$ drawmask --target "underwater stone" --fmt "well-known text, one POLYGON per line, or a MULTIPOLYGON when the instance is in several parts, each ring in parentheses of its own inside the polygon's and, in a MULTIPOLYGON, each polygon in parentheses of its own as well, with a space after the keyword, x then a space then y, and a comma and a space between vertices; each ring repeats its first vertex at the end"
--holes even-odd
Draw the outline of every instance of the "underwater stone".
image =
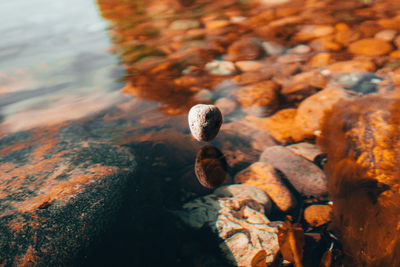
POLYGON ((218 133, 223 120, 222 115, 219 109, 213 105, 200 104, 193 106, 190 110, 188 115, 188 119, 190 130, 195 139, 199 141, 211 141, 218 133))

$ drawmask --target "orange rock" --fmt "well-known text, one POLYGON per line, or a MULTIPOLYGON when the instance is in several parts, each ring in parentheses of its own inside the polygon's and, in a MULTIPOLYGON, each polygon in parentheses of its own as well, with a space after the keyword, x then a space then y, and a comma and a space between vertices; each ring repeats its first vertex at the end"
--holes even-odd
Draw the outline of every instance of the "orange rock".
POLYGON ((340 61, 342 62, 333 63, 333 64, 329 66, 329 70, 334 73, 336 72, 349 73, 359 71, 375 71, 376 67, 372 61, 371 60, 363 59, 357 59, 359 60, 340 61))
POLYGON ((382 29, 375 21, 363 21, 357 28, 356 26, 356 31, 358 31, 365 37, 372 37, 378 32, 382 29))
POLYGON ((342 45, 336 42, 335 41, 333 36, 326 36, 324 37, 318 38, 314 40, 310 43, 310 45, 314 50, 319 51, 337 51, 342 49, 342 45))
POLYGON ((378 25, 385 29, 390 29, 398 31, 400 31, 400 17, 394 17, 396 18, 382 19, 381 19, 377 21, 378 25))
POLYGON ((263 190, 271 199, 281 211, 286 212, 292 209, 296 206, 296 200, 292 194, 282 181, 279 175, 273 166, 266 162, 256 162, 251 165, 237 174, 234 179, 234 182, 243 184, 255 186, 263 190))
POLYGON ((394 43, 398 50, 399 48, 400 50, 400 35, 399 35, 394 39, 394 43))
POLYGON ((235 64, 237 68, 243 72, 252 72, 257 71, 262 68, 264 64, 260 62, 256 61, 252 61, 248 60, 250 61, 237 61, 235 64))
POLYGON ((329 35, 333 33, 334 32, 334 28, 332 26, 328 25, 305 25, 301 27, 299 32, 297 32, 293 38, 294 40, 301 41, 306 41, 317 38, 329 35))
POLYGON ((223 28, 230 25, 232 23, 228 20, 211 20, 206 22, 205 23, 205 27, 209 30, 213 30, 223 28))
POLYGON ((234 61, 251 60, 259 58, 262 54, 262 49, 260 45, 253 39, 249 38, 245 39, 241 39, 235 42, 231 45, 229 47, 227 51, 228 55, 227 56, 227 60, 234 61))
POLYGON ((400 50, 396 50, 390 53, 390 57, 395 58, 400 58, 400 50))
POLYGON ((331 54, 329 53, 319 53, 313 57, 310 61, 310 65, 312 66, 319 67, 326 66, 332 63, 333 59, 332 61, 331 54))
POLYGON ((377 39, 380 39, 385 41, 390 42, 394 39, 397 33, 395 30, 386 29, 388 30, 383 30, 377 33, 376 33, 374 37, 377 39))
POLYGON ((366 38, 368 39, 363 39, 350 44, 348 48, 348 51, 352 53, 357 55, 376 56, 384 55, 388 53, 393 49, 392 45, 385 41, 379 39, 371 38, 366 38))
POLYGON ((238 90, 237 95, 237 100, 242 106, 247 107, 253 106, 264 107, 268 109, 268 113, 274 112, 278 107, 278 93, 279 85, 273 81, 267 80, 269 81, 264 81, 256 84, 247 86, 242 88, 238 90))
POLYGON ((265 118, 259 118, 252 116, 247 116, 244 121, 248 125, 261 131, 265 131, 269 133, 273 138, 282 144, 287 144, 293 142, 293 137, 294 133, 298 130, 295 125, 295 117, 297 113, 296 109, 291 108, 289 109, 284 109, 277 112, 273 115, 269 117, 265 118))
POLYGON ((318 227, 328 223, 331 221, 332 211, 332 207, 328 205, 311 205, 304 210, 304 218, 308 224, 309 224, 313 227, 318 227))
POLYGON ((296 141, 300 141, 306 138, 311 138, 319 134, 321 128, 320 124, 326 111, 332 108, 333 105, 337 102, 349 98, 344 89, 338 88, 327 88, 310 97, 305 100, 299 105, 295 119, 295 124, 299 130, 294 133, 294 138, 296 141))
POLYGON ((335 41, 341 44, 346 46, 352 42, 353 42, 359 39, 361 35, 360 33, 356 31, 351 29, 345 24, 348 27, 340 26, 338 27, 342 30, 338 30, 335 35, 335 41))

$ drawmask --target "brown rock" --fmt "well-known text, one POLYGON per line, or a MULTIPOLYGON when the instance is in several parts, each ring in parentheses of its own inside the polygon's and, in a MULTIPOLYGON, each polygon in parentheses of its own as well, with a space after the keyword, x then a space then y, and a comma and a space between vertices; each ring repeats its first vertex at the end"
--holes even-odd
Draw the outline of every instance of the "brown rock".
POLYGON ((356 59, 354 60, 344 61, 333 63, 333 64, 329 66, 329 70, 334 73, 336 72, 347 73, 362 71, 368 72, 369 71, 375 71, 376 67, 374 63, 370 60, 366 59, 356 59))
POLYGON ((300 155, 312 162, 319 156, 323 154, 323 153, 319 148, 319 147, 313 144, 304 142, 302 142, 300 143, 294 144, 287 146, 287 148, 300 155))
POLYGON ((301 27, 299 32, 297 32, 293 38, 294 40, 301 41, 306 41, 320 37, 329 35, 333 33, 334 32, 334 28, 332 26, 328 25, 305 25, 301 27))
POLYGON ((279 85, 273 81, 267 80, 269 81, 264 81, 256 84, 247 86, 242 88, 237 91, 237 101, 244 107, 251 107, 249 106, 262 107, 264 110, 264 114, 267 115, 273 113, 278 107, 279 102, 278 101, 278 93, 279 85))
POLYGON ((328 223, 331 221, 332 211, 332 207, 328 205, 311 205, 304 210, 304 218, 308 224, 309 224, 313 227, 318 227, 328 223))
POLYGON ((390 53, 390 57, 395 58, 400 58, 400 50, 396 50, 390 53))
POLYGON ((256 40, 251 38, 246 38, 248 39, 241 39, 235 42, 231 45, 228 47, 227 56, 227 60, 234 61, 252 60, 258 58, 262 55, 263 51, 261 47, 257 42, 256 40))
POLYGON ((328 65, 331 64, 333 60, 331 54, 329 53, 319 53, 313 57, 310 61, 310 65, 312 66, 319 67, 323 67, 328 65))
POLYGON ((263 81, 268 80, 272 77, 273 74, 271 72, 267 71, 259 70, 261 71, 253 72, 246 72, 240 75, 236 76, 235 76, 234 80, 238 82, 242 85, 246 85, 256 83, 263 81))
POLYGON ((224 97, 223 98, 219 98, 215 103, 215 107, 216 106, 220 109, 222 114, 224 114, 224 116, 226 116, 230 114, 235 110, 237 106, 236 102, 228 98, 224 97))
POLYGON ((319 51, 338 51, 342 49, 342 45, 336 42, 335 43, 334 37, 330 35, 331 36, 327 36, 319 38, 316 39, 311 42, 310 45, 314 50, 319 51))
POLYGON ((263 66, 264 64, 260 62, 256 61, 237 61, 235 64, 238 69, 243 72, 254 72, 260 70, 263 66))
POLYGON ((297 101, 301 101, 309 96, 314 94, 320 89, 325 88, 326 82, 324 78, 319 71, 311 71, 309 72, 304 72, 296 75, 292 77, 290 81, 283 85, 280 93, 285 99, 289 103, 297 101))
POLYGON ((365 37, 372 37, 378 32, 382 29, 375 21, 365 21, 360 24, 360 25, 356 27, 356 31, 358 31, 365 37))
POLYGON ((366 38, 368 39, 363 39, 350 44, 347 50, 351 53, 358 55, 375 56, 379 56, 384 55, 390 52, 393 48, 389 43, 380 39, 370 38, 366 38))
POLYGON ((285 144, 293 142, 293 135, 297 130, 294 124, 294 119, 297 113, 297 109, 284 109, 277 112, 273 115, 269 117, 265 118, 260 118, 253 116, 248 116, 243 120, 243 124, 253 129, 263 132, 268 132, 274 139, 283 144, 285 144))
POLYGON ((400 50, 400 35, 399 35, 394 39, 394 43, 398 50, 399 48, 400 50))
POLYGON ((228 26, 232 23, 228 20, 210 20, 205 22, 205 27, 210 30, 213 30, 223 28, 228 26))
POLYGON ((346 25, 348 24, 340 23, 336 25, 336 27, 337 31, 335 35, 335 41, 345 46, 346 46, 355 41, 359 39, 361 36, 360 32, 354 31, 356 30, 351 29, 346 25))
POLYGON ((256 162, 251 165, 237 174, 234 179, 234 182, 243 184, 256 186, 264 191, 272 200, 281 211, 286 212, 292 209, 296 206, 296 200, 289 190, 280 179, 279 175, 274 168, 274 167, 266 162, 256 162))
POLYGON ((400 31, 400 17, 393 17, 395 18, 381 19, 377 21, 377 22, 381 27, 385 29, 389 29, 393 30, 400 31))
POLYGON ((320 128, 320 124, 325 112, 326 111, 332 108, 335 103, 348 97, 346 92, 342 89, 338 88, 327 88, 308 98, 302 102, 299 106, 297 110, 297 114, 295 120, 295 124, 299 130, 295 134, 297 135, 293 137, 297 140, 304 140, 304 138, 309 138, 319 134, 320 128))
POLYGON ((386 30, 383 30, 377 33, 376 33, 374 37, 377 39, 379 39, 383 40, 387 42, 391 42, 395 37, 397 33, 395 30, 391 30, 390 29, 386 30))
POLYGON ((311 162, 301 156, 282 146, 270 146, 272 147, 267 147, 261 155, 259 161, 267 162, 280 171, 299 193, 306 196, 323 197, 327 195, 327 179, 323 171, 311 162))

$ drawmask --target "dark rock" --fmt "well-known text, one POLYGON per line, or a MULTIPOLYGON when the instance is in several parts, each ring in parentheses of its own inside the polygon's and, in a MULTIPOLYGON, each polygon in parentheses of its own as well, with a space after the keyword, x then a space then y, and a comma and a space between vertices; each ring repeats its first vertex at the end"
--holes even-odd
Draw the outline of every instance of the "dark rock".
POLYGON ((19 133, 11 141, 10 136, 2 139, 1 143, 8 140, 0 150, 0 233, 0 263, 7 266, 16 265, 28 266, 32 265, 55 266, 59 265, 72 264, 81 250, 89 246, 105 229, 112 220, 113 214, 119 207, 126 186, 136 168, 136 164, 133 154, 125 148, 91 141, 83 142, 76 140, 60 140, 56 133, 46 134, 39 137, 37 131, 35 134, 25 133, 19 133))
POLYGON ((299 193, 306 196, 323 197, 327 195, 327 179, 323 171, 311 162, 301 156, 282 146, 273 146, 266 148, 260 157, 260 161, 266 161, 280 171, 299 193))

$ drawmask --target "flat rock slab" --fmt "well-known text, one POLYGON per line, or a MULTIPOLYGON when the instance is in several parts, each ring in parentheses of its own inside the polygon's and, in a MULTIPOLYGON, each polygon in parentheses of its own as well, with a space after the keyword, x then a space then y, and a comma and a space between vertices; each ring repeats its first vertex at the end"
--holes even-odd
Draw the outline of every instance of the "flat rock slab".
POLYGON ((81 138, 71 138, 61 137, 59 129, 42 131, 19 132, 0 139, 0 266, 31 266, 35 265, 52 266, 72 264, 79 252, 90 244, 103 230, 120 204, 123 190, 136 168, 136 163, 133 155, 125 148, 94 141, 83 142, 81 138))
POLYGON ((279 250, 276 222, 274 227, 265 215, 265 211, 271 204, 271 202, 265 193, 260 189, 256 187, 247 185, 231 185, 218 188, 214 193, 194 200, 184 205, 182 210, 176 212, 183 221, 190 226, 196 229, 207 229, 218 235, 224 241, 220 243, 220 247, 230 261, 236 266, 251 266, 252 259, 261 251, 265 249, 266 253, 264 264, 271 264, 279 250))
POLYGON ((272 146, 265 149, 261 155, 259 161, 266 161, 280 171, 300 194, 307 196, 322 197, 327 195, 327 177, 323 171, 311 162, 287 148, 280 146, 272 146))

